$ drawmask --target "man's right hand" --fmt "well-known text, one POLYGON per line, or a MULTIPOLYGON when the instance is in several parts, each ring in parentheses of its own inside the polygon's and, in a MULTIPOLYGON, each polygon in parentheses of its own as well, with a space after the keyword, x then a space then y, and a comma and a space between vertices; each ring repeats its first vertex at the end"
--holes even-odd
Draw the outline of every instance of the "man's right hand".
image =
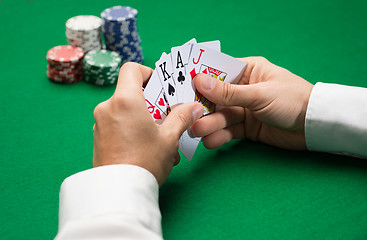
POLYGON ((237 85, 222 82, 205 74, 200 74, 195 77, 194 81, 196 89, 209 100, 217 104, 222 106, 219 111, 197 120, 190 129, 191 133, 197 137, 201 137, 205 147, 210 148, 216 148, 235 138, 239 138, 246 137, 254 141, 260 141, 267 144, 287 149, 302 150, 306 149, 304 129, 305 117, 308 103, 313 86, 312 84, 283 68, 276 66, 264 58, 260 57, 248 57, 240 60, 247 62, 247 67, 242 77, 237 85))

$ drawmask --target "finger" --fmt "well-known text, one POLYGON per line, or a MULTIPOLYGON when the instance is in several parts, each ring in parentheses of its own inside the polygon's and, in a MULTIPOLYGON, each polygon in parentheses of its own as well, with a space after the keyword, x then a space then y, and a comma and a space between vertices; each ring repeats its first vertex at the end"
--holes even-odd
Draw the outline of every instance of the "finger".
POLYGON ((238 85, 232 84, 218 80, 206 74, 198 74, 194 79, 194 83, 197 90, 209 100, 217 104, 224 106, 239 106, 246 107, 251 109, 256 102, 256 101, 260 96, 260 89, 257 84, 247 85, 238 85))
POLYGON ((131 62, 127 62, 121 67, 117 84, 115 92, 115 95, 123 95, 127 93, 136 92, 141 92, 142 87, 148 80, 152 74, 153 70, 151 68, 135 63, 131 62))
POLYGON ((236 139, 241 138, 245 135, 244 131, 244 127, 243 123, 241 123, 234 125, 230 126, 227 128, 219 130, 201 139, 203 143, 206 148, 211 149, 217 148, 228 142, 229 142, 233 139, 236 139))
POLYGON ((193 103, 188 103, 184 104, 174 107, 170 114, 167 116, 162 125, 159 125, 166 131, 170 131, 174 136, 174 137, 178 139, 182 134, 185 131, 192 125, 194 121, 200 118, 203 114, 204 110, 203 106, 199 103, 197 103, 191 102, 193 103))
POLYGON ((240 107, 224 107, 217 112, 208 115, 195 121, 189 130, 192 136, 201 137, 206 136, 215 132, 219 130, 227 127, 244 121, 245 117, 245 112, 244 108, 240 107))
POLYGON ((269 62, 266 58, 262 57, 245 57, 245 58, 238 59, 245 62, 246 62, 247 65, 244 73, 240 81, 239 80, 239 84, 248 84, 260 82, 264 77, 264 75, 273 64, 269 62))

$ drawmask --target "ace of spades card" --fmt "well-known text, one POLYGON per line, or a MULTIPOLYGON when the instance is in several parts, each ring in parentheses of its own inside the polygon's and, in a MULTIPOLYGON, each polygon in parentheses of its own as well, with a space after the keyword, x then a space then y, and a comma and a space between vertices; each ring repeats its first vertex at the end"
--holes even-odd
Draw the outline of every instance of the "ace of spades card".
POLYGON ((246 63, 223 53, 216 51, 212 49, 198 44, 194 44, 192 48, 189 60, 187 77, 192 84, 184 89, 185 102, 193 101, 197 101, 203 104, 205 109, 204 116, 214 111, 216 107, 215 104, 209 101, 199 93, 194 88, 193 80, 196 75, 200 73, 204 73, 210 75, 215 78, 222 81, 234 84, 238 83, 238 82, 244 71, 246 66, 246 63))
POLYGON ((170 107, 169 105, 159 78, 158 75, 157 70, 154 70, 152 75, 149 80, 144 90, 144 95, 146 103, 148 110, 151 115, 153 119, 157 124, 161 124, 166 117, 169 113, 170 111, 170 107))

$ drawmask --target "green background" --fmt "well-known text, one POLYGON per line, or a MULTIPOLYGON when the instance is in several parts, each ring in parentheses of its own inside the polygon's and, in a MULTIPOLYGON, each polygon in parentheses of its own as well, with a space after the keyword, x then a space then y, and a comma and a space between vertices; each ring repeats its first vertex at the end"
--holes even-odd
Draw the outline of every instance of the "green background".
MULTIPOLYGON (((235 57, 254 56, 263 56, 314 83, 320 81, 367 87, 366 55, 367 51, 367 1, 320 1, 316 0, 300 1, 283 0, 239 1, 188 0, 179 2, 166 0, 162 1, 18 0, 1 0, 0 5, 0 66, 1 70, 0 137, 0 201, 0 235, 2 239, 51 239, 56 235, 58 219, 58 192, 63 179, 72 174, 91 167, 93 143, 92 132, 94 107, 111 96, 115 86, 101 88, 81 82, 71 85, 61 85, 50 82, 46 76, 46 52, 54 46, 66 44, 65 23, 67 19, 76 15, 90 14, 98 16, 103 9, 116 5, 129 5, 139 10, 138 25, 145 57, 145 65, 153 67, 163 51, 169 52, 171 47, 180 45, 194 37, 199 41, 220 40, 223 52, 235 57)), ((165 239, 367 239, 367 164, 365 160, 313 152, 295 152, 278 149, 244 139, 231 142, 216 150, 207 150, 200 144, 193 160, 189 163, 184 158, 161 189, 160 204, 163 217, 163 231, 165 239)))

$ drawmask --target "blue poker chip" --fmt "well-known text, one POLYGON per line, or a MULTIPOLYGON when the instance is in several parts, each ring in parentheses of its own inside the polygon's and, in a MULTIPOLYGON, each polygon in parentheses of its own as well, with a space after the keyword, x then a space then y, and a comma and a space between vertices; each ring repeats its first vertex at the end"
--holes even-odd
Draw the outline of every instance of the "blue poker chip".
POLYGON ((141 49, 140 43, 139 45, 135 44, 137 45, 124 44, 120 45, 110 44, 106 44, 106 47, 114 50, 115 51, 125 51, 134 52, 141 51, 142 47, 141 49))
POLYGON ((140 39, 134 40, 130 40, 125 38, 123 39, 118 39, 111 37, 106 37, 105 35, 105 41, 106 45, 114 45, 118 47, 119 46, 129 45, 136 46, 140 45, 141 42, 140 39))
POLYGON ((113 51, 118 52, 122 57, 124 59, 130 55, 142 56, 142 48, 137 48, 135 49, 127 47, 120 48, 108 47, 106 46, 107 49, 113 51), (111 49, 108 49, 109 48, 111 49))
POLYGON ((117 44, 122 43, 120 44, 125 44, 127 42, 133 42, 133 43, 141 41, 139 36, 126 36, 110 35, 104 34, 104 35, 106 42, 110 42, 111 43, 115 42, 117 44))
POLYGON ((130 19, 123 21, 110 21, 106 19, 103 19, 103 24, 101 24, 109 27, 116 27, 127 26, 125 25, 129 26, 136 25, 137 21, 137 19, 130 19))
POLYGON ((135 54, 131 53, 133 54, 129 54, 123 55, 126 57, 123 59, 123 63, 129 61, 135 62, 139 62, 143 60, 143 56, 140 54, 135 54))
POLYGON ((138 30, 137 27, 136 23, 135 25, 122 25, 119 27, 115 27, 103 25, 102 28, 104 31, 109 32, 133 32, 138 30))
POLYGON ((128 38, 132 40, 135 39, 133 38, 137 39, 139 35, 137 31, 136 33, 135 31, 133 32, 125 32, 127 33, 119 32, 104 32, 104 35, 108 37, 121 38, 119 39, 128 38))
POLYGON ((137 10, 130 7, 117 6, 103 10, 101 16, 103 21, 102 28, 103 33, 107 50, 111 50, 117 52, 122 58, 124 63, 130 61, 141 63, 143 62, 143 54, 141 44, 141 40, 138 32, 137 25, 137 10))
POLYGON ((102 31, 107 32, 133 32, 138 30, 136 26, 137 25, 132 25, 126 26, 128 25, 122 25, 118 27, 109 26, 105 25, 102 25, 102 31))
POLYGON ((101 14, 101 17, 106 20, 115 22, 119 22, 134 19, 136 19, 138 11, 135 9, 130 7, 120 6, 113 6, 115 7, 108 8, 104 10, 101 14))

